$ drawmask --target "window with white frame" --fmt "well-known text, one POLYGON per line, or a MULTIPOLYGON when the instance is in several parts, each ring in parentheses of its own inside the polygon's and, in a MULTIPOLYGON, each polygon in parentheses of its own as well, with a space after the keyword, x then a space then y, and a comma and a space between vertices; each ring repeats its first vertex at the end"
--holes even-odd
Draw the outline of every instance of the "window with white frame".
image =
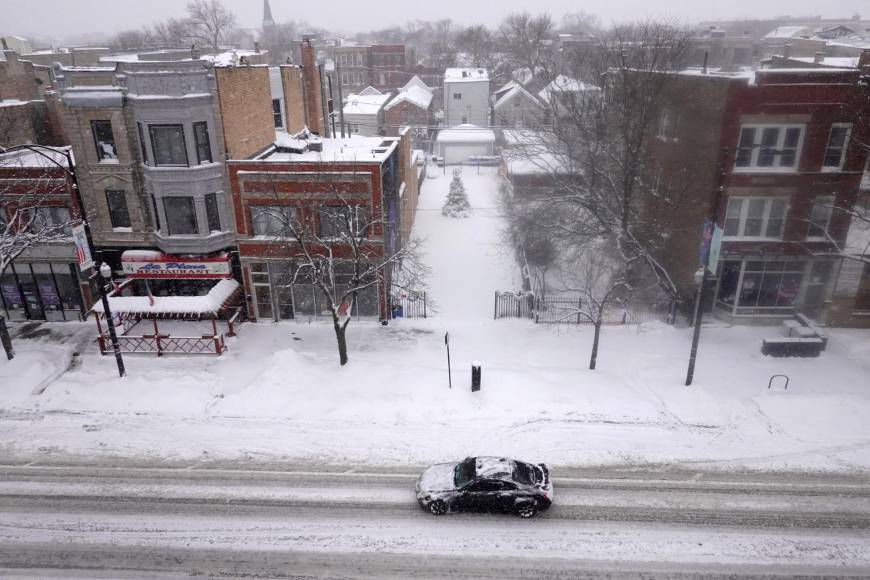
POLYGON ((462 98, 462 94, 460 93, 453 93, 453 99, 456 100, 461 100, 462 98))
POLYGON ((69 209, 62 206, 43 206, 35 209, 35 214, 31 223, 31 227, 34 232, 41 232, 45 230, 60 230, 67 235, 71 235, 71 227, 70 223, 71 217, 69 209))
POLYGON ((807 238, 827 239, 828 229, 833 212, 834 204, 834 198, 829 196, 817 197, 813 204, 809 220, 807 238))
POLYGON ((735 169, 740 170, 797 171, 798 162, 803 133, 803 125, 742 125, 735 162, 735 169))
POLYGON ((735 237, 770 239, 781 239, 787 206, 787 198, 731 197, 728 201, 725 220, 724 237, 735 237))
POLYGON ((830 129, 828 142, 823 163, 823 171, 841 171, 845 160, 845 155, 851 131, 851 124, 833 124, 830 129))

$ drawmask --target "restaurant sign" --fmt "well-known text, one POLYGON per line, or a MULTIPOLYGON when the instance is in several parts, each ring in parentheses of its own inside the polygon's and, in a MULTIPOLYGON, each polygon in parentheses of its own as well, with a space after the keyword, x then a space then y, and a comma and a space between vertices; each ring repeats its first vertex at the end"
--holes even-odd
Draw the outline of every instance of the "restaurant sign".
POLYGON ((155 256, 123 255, 122 260, 122 267, 125 277, 129 278, 150 279, 219 279, 231 277, 229 257, 225 255, 217 258, 188 259, 175 256, 163 255, 155 256))

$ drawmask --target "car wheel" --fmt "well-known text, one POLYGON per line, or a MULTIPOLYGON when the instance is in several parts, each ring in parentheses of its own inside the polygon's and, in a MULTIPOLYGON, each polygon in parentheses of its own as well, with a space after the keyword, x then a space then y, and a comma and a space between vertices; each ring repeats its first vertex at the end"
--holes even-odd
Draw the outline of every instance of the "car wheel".
POLYGON ((430 512, 434 515, 438 516, 446 514, 448 510, 447 506, 445 502, 441 500, 435 500, 429 504, 428 508, 430 512))
POLYGON ((537 505, 533 502, 523 502, 525 503, 518 504, 515 508, 515 513, 518 517, 523 518, 530 518, 534 516, 537 512, 537 505))

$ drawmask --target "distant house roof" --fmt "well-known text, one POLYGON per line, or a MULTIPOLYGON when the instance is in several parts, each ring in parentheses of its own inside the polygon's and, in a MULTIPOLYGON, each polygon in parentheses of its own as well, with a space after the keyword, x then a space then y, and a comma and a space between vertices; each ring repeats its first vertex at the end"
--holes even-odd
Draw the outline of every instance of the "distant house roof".
POLYGON ((488 81, 489 79, 487 70, 482 68, 449 68, 445 70, 444 78, 445 82, 461 82, 484 81, 488 81))
POLYGON ((808 37, 812 36, 813 32, 809 27, 803 26, 779 26, 774 29, 763 37, 767 39, 784 38, 793 38, 808 37))
POLYGON ((495 142, 495 135, 493 131, 489 129, 483 128, 470 124, 463 124, 452 128, 441 130, 436 139, 439 142, 495 142))
POLYGON ((367 96, 376 95, 382 95, 383 93, 377 89, 371 86, 368 86, 362 90, 357 94, 367 96))
POLYGON ((392 93, 383 94, 379 92, 376 94, 351 94, 347 97, 347 101, 343 108, 344 115, 376 115, 391 98, 392 93))
POLYGON ((558 75, 538 93, 538 97, 545 102, 550 102, 550 95, 554 93, 575 93, 592 90, 598 90, 599 88, 593 85, 587 84, 564 75, 558 75))
POLYGON ((518 83, 511 81, 494 94, 494 109, 499 109, 512 100, 516 98, 524 98, 540 108, 544 107, 540 100, 518 83))
POLYGON ((413 75, 409 81, 400 89, 403 90, 410 89, 411 87, 416 86, 431 92, 431 90, 417 75, 413 75))
POLYGON ((433 93, 426 88, 422 88, 418 85, 414 85, 400 90, 394 99, 384 106, 384 110, 389 110, 403 102, 408 102, 421 109, 428 109, 433 99, 433 93))

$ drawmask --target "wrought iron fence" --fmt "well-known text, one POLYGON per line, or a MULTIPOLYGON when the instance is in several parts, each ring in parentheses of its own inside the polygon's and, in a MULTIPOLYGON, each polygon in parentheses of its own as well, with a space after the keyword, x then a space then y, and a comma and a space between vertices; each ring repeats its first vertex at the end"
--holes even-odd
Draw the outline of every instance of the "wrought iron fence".
POLYGON ((415 292, 408 294, 404 294, 397 296, 391 297, 391 318, 428 318, 428 313, 426 292, 415 292))
POLYGON ((532 319, 534 314, 535 298, 533 294, 529 293, 524 293, 502 292, 496 291, 494 299, 494 311, 493 315, 494 319, 507 318, 523 318, 532 319))

